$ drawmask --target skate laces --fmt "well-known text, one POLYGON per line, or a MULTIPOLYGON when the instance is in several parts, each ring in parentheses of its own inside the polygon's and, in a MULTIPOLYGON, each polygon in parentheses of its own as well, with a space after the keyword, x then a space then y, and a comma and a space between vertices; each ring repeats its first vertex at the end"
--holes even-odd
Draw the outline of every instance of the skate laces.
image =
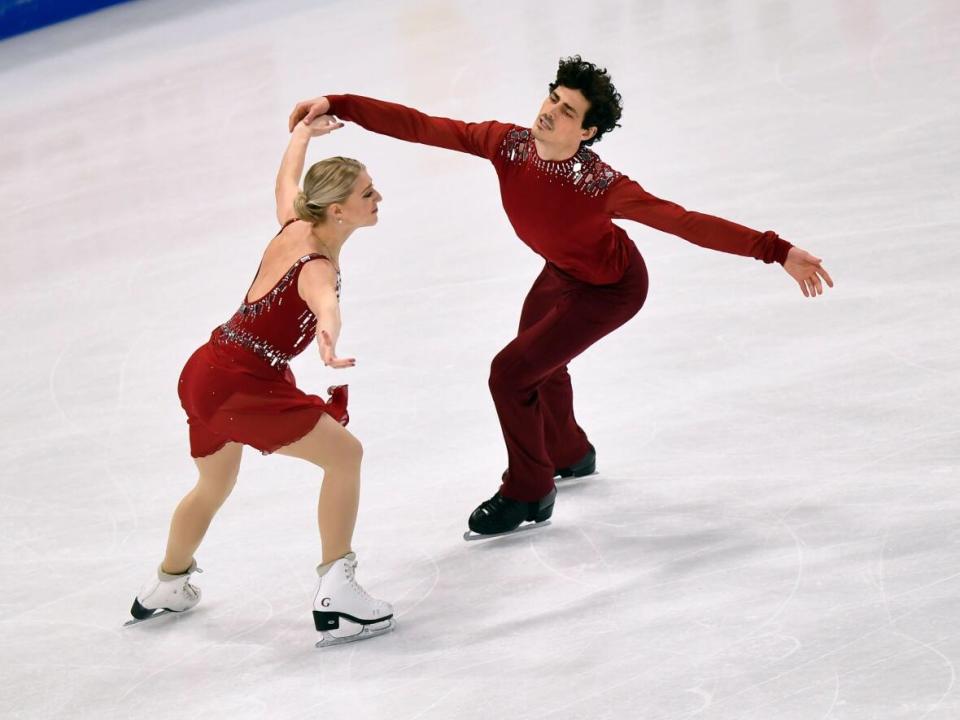
MULTIPOLYGON (((199 598, 199 590, 197 587, 190 583, 190 578, 192 573, 188 573, 182 588, 183 591, 190 599, 195 600, 199 598)), ((193 572, 202 573, 203 571, 199 568, 195 568, 193 572)))
POLYGON ((478 509, 488 515, 492 514, 498 507, 505 504, 501 495, 498 493, 482 503, 478 509))
POLYGON ((373 602, 375 599, 366 592, 357 582, 355 577, 356 563, 346 562, 344 565, 345 574, 348 582, 354 591, 363 599, 373 602))

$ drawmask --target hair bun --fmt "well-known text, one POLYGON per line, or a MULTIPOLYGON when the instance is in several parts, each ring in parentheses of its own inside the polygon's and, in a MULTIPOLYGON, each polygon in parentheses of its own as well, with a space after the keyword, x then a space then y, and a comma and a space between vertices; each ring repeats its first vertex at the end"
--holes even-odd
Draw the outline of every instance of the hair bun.
POLYGON ((328 207, 334 203, 342 203, 349 198, 353 185, 364 166, 356 160, 340 157, 332 157, 314 164, 307 172, 303 182, 303 186, 294 201, 294 211, 300 219, 315 223, 325 222, 328 207))

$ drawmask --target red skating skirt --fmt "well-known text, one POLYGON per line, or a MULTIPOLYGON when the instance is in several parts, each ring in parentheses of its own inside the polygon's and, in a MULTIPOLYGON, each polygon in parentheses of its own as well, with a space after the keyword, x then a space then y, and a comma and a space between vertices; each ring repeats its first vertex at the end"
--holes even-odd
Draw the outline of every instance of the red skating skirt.
POLYGON ((325 401, 318 396, 305 393, 296 387, 294 375, 287 366, 282 369, 273 367, 253 353, 242 348, 209 342, 196 350, 183 368, 178 387, 180 400, 188 418, 191 455, 196 458, 209 455, 219 450, 228 442, 236 442, 251 446, 267 455, 300 439, 313 429, 323 414, 327 414, 345 426, 349 419, 347 408, 348 393, 346 385, 329 388, 330 397, 325 401))

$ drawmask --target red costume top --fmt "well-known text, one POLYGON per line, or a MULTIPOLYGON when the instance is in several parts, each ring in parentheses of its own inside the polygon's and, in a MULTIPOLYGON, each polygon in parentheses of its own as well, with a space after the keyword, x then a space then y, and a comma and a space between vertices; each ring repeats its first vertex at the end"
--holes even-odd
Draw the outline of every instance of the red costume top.
POLYGON ((474 154, 492 161, 499 179, 503 206, 519 238, 548 261, 576 278, 591 284, 609 284, 620 280, 627 265, 627 233, 612 222, 613 218, 634 220, 708 248, 751 257, 767 262, 784 262, 791 245, 771 231, 760 232, 714 216, 688 211, 676 204, 651 195, 638 184, 600 160, 594 152, 582 146, 573 157, 563 161, 544 161, 538 156, 530 129, 494 121, 471 123, 430 116, 405 106, 354 95, 329 95, 330 112, 341 119, 351 121, 371 131, 406 140, 474 154))
MULTIPOLYGON (((316 334, 317 319, 298 292, 298 279, 304 264, 326 256, 312 253, 299 258, 269 292, 251 302, 246 295, 237 312, 225 323, 214 330, 209 341, 194 352, 183 369, 179 383, 179 396, 190 426, 191 453, 195 458, 210 455, 231 441, 247 444, 267 454, 300 439, 315 427, 322 414, 328 414, 343 425, 348 423, 348 391, 346 386, 331 387, 329 400, 305 393, 297 387, 288 362, 310 345, 316 334)), ((337 293, 339 298, 340 276, 337 272, 337 293)))
MULTIPOLYGON (((297 290, 297 283, 301 269, 306 262, 326 257, 318 253, 311 253, 300 258, 274 286, 270 291, 254 301, 248 300, 249 293, 233 316, 225 323, 214 330, 210 341, 221 346, 235 346, 253 353, 272 367, 282 372, 292 358, 300 354, 315 339, 317 319, 297 290)), ((340 288, 340 275, 338 270, 336 292, 339 300, 340 288)))

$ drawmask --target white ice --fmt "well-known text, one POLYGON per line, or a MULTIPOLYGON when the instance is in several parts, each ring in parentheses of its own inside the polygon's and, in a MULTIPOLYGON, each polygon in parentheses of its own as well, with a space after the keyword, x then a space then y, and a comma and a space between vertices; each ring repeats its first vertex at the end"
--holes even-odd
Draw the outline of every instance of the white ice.
POLYGON ((151 0, 124 5, 0 43, 0 237, 5 275, 2 366, 0 716, 12 718, 639 718, 645 720, 952 720, 960 716, 960 542, 957 239, 960 222, 960 10, 954 0, 719 1, 363 2, 151 0), (652 290, 641 314, 572 363, 578 416, 599 451, 600 475, 562 488, 550 528, 500 540, 463 543, 466 515, 495 490, 506 457, 486 383, 490 358, 509 340, 540 260, 515 237, 501 209, 494 173, 481 159, 379 137, 352 126, 314 142, 310 159, 341 153, 365 161, 384 196, 380 225, 351 237, 344 254, 343 351, 360 362, 354 371, 327 371, 312 350, 293 364, 301 386, 314 391, 349 381, 353 430, 365 443, 364 493, 356 539, 361 583, 397 606, 398 630, 387 637, 325 651, 315 650, 308 598, 320 552, 314 523, 319 471, 287 458, 245 453, 241 479, 198 552, 204 601, 193 613, 123 630, 134 592, 160 560, 171 510, 196 479, 175 384, 184 359, 236 308, 274 227, 272 187, 293 103, 324 92, 357 92, 468 120, 532 121, 560 56, 578 52, 609 67, 625 101, 624 125, 595 147, 603 158, 659 196, 760 229, 771 229, 822 257, 837 287, 809 301, 779 267, 705 250, 640 225, 624 224, 648 261, 652 290))

